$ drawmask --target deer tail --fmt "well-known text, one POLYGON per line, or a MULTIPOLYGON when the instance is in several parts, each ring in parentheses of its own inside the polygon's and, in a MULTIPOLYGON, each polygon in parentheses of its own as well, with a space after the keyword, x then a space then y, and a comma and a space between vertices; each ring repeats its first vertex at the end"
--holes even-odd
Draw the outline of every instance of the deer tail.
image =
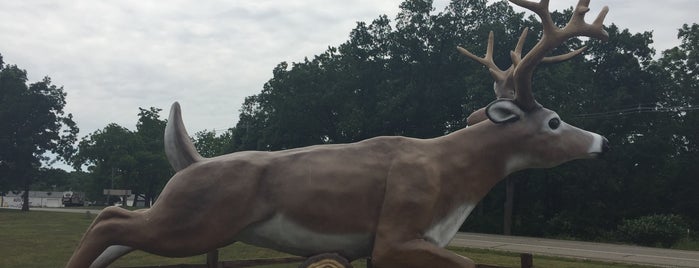
POLYGON ((180 106, 178 102, 174 102, 171 107, 168 121, 165 129, 164 138, 164 147, 166 155, 171 165, 175 171, 179 171, 196 162, 203 160, 203 158, 196 150, 184 126, 182 119, 180 106))

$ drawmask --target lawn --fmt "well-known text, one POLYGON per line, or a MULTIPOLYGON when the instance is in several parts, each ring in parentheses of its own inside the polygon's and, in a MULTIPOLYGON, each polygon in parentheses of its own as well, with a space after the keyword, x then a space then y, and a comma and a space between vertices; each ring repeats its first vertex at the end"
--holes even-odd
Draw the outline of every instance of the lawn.
MULTIPOLYGON (((62 267, 71 255, 81 236, 91 222, 95 215, 75 213, 45 212, 32 212, 24 213, 17 210, 0 209, 0 267, 6 268, 21 267, 62 267)), ((142 252, 136 251, 118 260, 112 267, 121 267, 151 265, 195 263, 205 263, 205 255, 186 258, 164 258, 142 252)), ((457 248, 451 248, 454 252, 469 257, 479 263, 512 267, 519 267, 519 258, 518 254, 481 250, 457 248)), ((285 254, 239 243, 220 249, 220 260, 231 260, 289 256, 285 254)), ((595 267, 642 267, 640 266, 616 264, 539 256, 534 256, 534 263, 536 267, 551 267, 572 268, 595 267)), ((270 268, 286 268, 297 267, 298 263, 285 265, 259 266, 270 268)), ((365 267, 363 260, 352 263, 356 267, 365 267)))

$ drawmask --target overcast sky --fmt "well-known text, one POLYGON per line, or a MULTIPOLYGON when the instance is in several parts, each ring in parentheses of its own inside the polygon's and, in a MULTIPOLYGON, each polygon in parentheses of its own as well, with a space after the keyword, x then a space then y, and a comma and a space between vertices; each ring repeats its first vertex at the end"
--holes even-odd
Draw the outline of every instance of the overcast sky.
MULTIPOLYGON (((31 83, 50 76, 56 85, 63 86, 68 95, 66 111, 73 114, 83 136, 114 122, 134 130, 139 107, 161 107, 165 118, 171 102, 178 100, 182 104, 185 123, 191 134, 204 129, 223 129, 234 126, 244 97, 258 93, 271 75, 272 68, 282 61, 297 62, 325 51, 328 46, 336 46, 347 40, 357 21, 370 22, 383 13, 394 19, 401 0, 352 0, 338 1, 316 0, 192 1, 180 0, 158 1, 131 0, 105 1, 1 0, 0 5, 0 51, 6 63, 15 64, 28 71, 31 83)), ((615 23, 621 28, 629 28, 632 32, 653 31, 657 52, 678 45, 677 30, 684 23, 697 23, 698 0, 592 0, 588 21, 592 20, 605 4, 611 9, 605 24, 615 23)), ((563 9, 576 4, 576 0, 552 0, 551 9, 563 9)), ((442 11, 448 0, 435 0, 436 12, 442 11)))

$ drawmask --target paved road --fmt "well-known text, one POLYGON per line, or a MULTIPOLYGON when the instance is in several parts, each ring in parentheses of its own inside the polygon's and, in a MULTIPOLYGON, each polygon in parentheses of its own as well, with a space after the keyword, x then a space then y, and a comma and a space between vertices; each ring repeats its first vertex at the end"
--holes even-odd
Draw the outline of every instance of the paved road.
POLYGON ((97 209, 79 208, 30 208, 30 210, 37 211, 61 212, 77 213, 81 213, 86 214, 84 213, 89 212, 92 214, 99 214, 101 211, 101 209, 97 209))
MULTIPOLYGON (((100 213, 101 209, 76 208, 46 208, 32 207, 31 206, 30 211, 38 211, 57 212, 78 213, 86 214, 84 213, 89 212, 91 212, 89 213, 97 215, 96 214, 100 213)), ((15 209, 19 210, 19 208, 1 208, 4 209, 15 209)))
MULTIPOLYGON (((528 253, 544 255, 624 263, 651 265, 665 267, 699 267, 699 251, 692 251, 674 250, 632 246, 585 242, 556 240, 536 238, 466 233, 458 233, 452 241, 449 246, 476 248, 522 253, 528 253)), ((536 257, 533 261, 536 265, 536 257)))

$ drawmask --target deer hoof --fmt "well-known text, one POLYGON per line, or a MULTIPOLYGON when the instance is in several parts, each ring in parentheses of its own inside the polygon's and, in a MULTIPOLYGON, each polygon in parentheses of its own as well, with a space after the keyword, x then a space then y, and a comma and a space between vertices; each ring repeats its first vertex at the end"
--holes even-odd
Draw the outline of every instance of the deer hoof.
POLYGON ((299 268, 352 268, 352 266, 347 259, 337 254, 333 253, 324 253, 326 254, 321 254, 313 256, 309 258, 300 265, 299 268))

